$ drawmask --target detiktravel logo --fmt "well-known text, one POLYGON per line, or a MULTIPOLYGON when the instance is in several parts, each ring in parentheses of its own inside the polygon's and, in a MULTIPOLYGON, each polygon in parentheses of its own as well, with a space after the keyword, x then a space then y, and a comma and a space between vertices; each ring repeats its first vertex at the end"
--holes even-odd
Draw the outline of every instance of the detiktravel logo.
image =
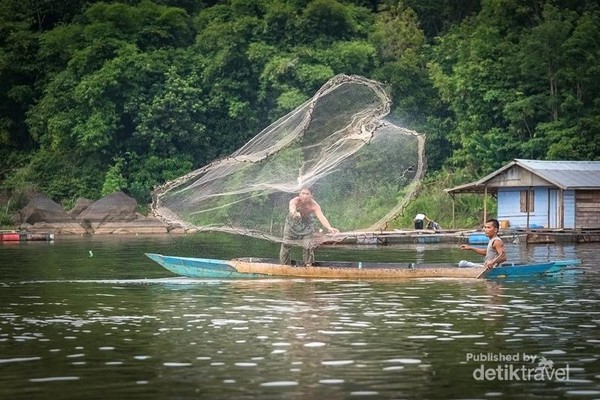
POLYGON ((569 365, 558 366, 551 360, 542 355, 535 355, 524 353, 502 354, 504 353, 466 353, 466 362, 480 363, 473 371, 472 376, 477 381, 569 381, 569 365))

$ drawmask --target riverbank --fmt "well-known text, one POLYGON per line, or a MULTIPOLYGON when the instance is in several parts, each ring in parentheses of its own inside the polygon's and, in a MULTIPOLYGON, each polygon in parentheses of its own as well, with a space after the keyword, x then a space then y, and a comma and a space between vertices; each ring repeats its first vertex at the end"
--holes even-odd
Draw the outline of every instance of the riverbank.
MULTIPOLYGON (((113 234, 158 234, 183 232, 183 228, 167 224, 151 215, 144 215, 139 212, 139 206, 136 200, 122 192, 115 192, 96 201, 80 198, 70 210, 65 211, 62 206, 45 196, 38 194, 32 195, 27 204, 12 215, 10 219, 13 225, 8 229, 13 235, 17 233, 25 237, 47 234, 56 236, 63 235, 73 235, 96 234, 100 235, 113 234)), ((6 221, 2 224, 6 227, 6 221)))

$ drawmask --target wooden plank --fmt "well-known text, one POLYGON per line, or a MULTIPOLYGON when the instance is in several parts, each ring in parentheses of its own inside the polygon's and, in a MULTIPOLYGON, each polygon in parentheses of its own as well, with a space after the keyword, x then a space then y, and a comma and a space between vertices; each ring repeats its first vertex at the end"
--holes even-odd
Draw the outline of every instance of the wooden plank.
POLYGON ((576 204, 576 226, 579 228, 600 228, 600 190, 590 190, 588 191, 580 190, 575 192, 576 204))

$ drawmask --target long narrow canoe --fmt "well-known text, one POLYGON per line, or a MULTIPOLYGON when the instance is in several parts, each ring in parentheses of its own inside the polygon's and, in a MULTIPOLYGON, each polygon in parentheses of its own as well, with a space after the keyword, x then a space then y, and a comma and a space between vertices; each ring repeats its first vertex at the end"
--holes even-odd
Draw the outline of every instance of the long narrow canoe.
POLYGON ((195 278, 250 279, 276 277, 311 278, 360 279, 397 279, 446 277, 447 278, 503 278, 552 275, 579 264, 580 260, 566 260, 538 263, 505 265, 491 269, 486 272, 484 267, 460 268, 453 264, 378 263, 374 262, 318 262, 310 267, 294 265, 281 265, 277 260, 257 258, 242 258, 226 260, 170 256, 152 253, 145 253, 148 257, 176 275, 195 278))

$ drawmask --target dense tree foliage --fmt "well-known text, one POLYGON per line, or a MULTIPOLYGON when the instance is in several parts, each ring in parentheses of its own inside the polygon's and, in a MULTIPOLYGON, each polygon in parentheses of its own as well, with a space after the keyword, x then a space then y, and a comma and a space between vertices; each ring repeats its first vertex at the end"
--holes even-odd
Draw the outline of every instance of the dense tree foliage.
POLYGON ((600 153, 597 143, 600 136, 597 123, 599 116, 598 100, 600 93, 595 77, 598 71, 600 14, 594 2, 589 5, 564 2, 577 8, 558 7, 551 2, 532 2, 527 6, 517 0, 483 2, 481 11, 437 39, 430 62, 431 77, 443 100, 454 115, 455 126, 447 133, 454 151, 447 162, 471 169, 476 173, 487 172, 513 158, 552 159, 599 159, 600 153))
POLYGON ((338 73, 361 75, 384 82, 393 95, 393 121, 427 134, 429 170, 466 170, 476 174, 487 173, 513 158, 560 159, 600 159, 600 9, 595 1, 509 0, 452 1, 414 0, 238 0, 216 1, 172 0, 126 0, 109 2, 74 0, 0 0, 0 183, 11 192, 30 186, 67 205, 79 197, 97 198, 116 189, 128 190, 142 203, 148 202, 152 187, 232 152, 271 122, 305 101, 327 80, 338 73))

